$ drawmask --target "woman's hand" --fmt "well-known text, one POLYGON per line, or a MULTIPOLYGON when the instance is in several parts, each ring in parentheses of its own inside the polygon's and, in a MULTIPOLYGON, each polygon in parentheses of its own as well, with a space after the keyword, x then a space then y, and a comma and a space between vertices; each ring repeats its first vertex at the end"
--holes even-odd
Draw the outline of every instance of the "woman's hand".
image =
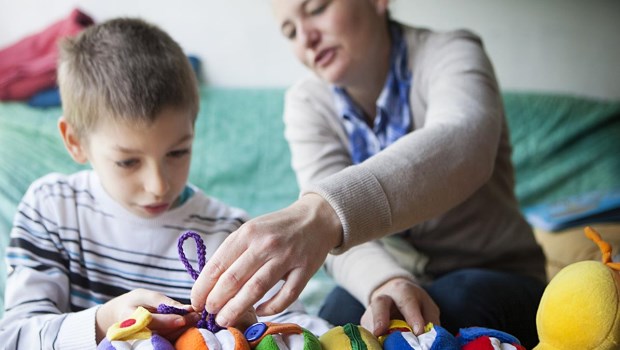
POLYGON ((330 250, 340 244, 342 237, 342 226, 336 213, 323 198, 315 194, 307 194, 285 209, 250 220, 229 236, 205 265, 192 290, 191 297, 193 307, 198 310, 205 308, 211 313, 217 313, 216 321, 223 326, 233 325, 243 312, 254 305, 280 280, 285 280, 284 285, 273 297, 258 307, 256 312, 260 315, 271 315, 282 311, 297 299, 304 287, 312 276, 321 266, 330 250))
POLYGON ((151 312, 153 317, 148 326, 149 329, 156 332, 169 340, 173 341, 188 328, 195 325, 201 316, 193 311, 192 307, 188 305, 184 305, 160 293, 144 289, 136 289, 112 299, 101 306, 97 312, 96 319, 97 344, 104 338, 108 328, 115 323, 122 321, 131 315, 140 305, 151 312), (164 304, 187 310, 189 313, 185 316, 173 314, 156 314, 156 309, 160 304, 164 304))
POLYGON ((421 287, 413 281, 403 278, 395 278, 388 281, 375 290, 372 294, 370 303, 361 320, 361 325, 370 330, 377 336, 385 334, 388 330, 390 319, 401 319, 411 326, 414 334, 419 335, 423 332, 424 326, 429 322, 439 326, 439 320, 440 312, 438 307, 427 292, 421 287))

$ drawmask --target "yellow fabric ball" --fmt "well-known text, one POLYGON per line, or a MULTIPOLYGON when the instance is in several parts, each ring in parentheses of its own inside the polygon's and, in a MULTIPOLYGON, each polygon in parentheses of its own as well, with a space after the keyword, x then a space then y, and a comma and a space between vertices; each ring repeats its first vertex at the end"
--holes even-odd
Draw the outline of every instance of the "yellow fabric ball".
POLYGON ((620 274, 604 264, 596 261, 582 261, 568 266, 561 270, 551 281, 545 291, 541 300, 536 319, 540 343, 534 350, 572 350, 576 349, 585 350, 593 349, 602 350, 620 349, 620 274))
POLYGON ((356 342, 363 342, 367 350, 382 350, 382 347, 378 340, 371 332, 360 326, 351 324, 345 324, 347 325, 334 327, 322 335, 319 339, 323 350, 351 350, 365 348, 360 344, 356 344, 356 342))

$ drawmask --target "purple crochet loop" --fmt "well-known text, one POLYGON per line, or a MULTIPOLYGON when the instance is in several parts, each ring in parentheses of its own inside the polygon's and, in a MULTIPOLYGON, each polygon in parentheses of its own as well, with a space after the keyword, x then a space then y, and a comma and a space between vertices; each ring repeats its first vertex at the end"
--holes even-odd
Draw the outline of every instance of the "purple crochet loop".
POLYGON ((169 305, 164 304, 160 304, 157 308, 157 313, 164 314, 172 314, 185 315, 189 313, 189 311, 169 305))
POLYGON ((178 250, 179 256, 187 271, 195 281, 197 279, 201 270, 203 269, 206 262, 206 248, 204 242, 198 233, 192 231, 188 231, 181 235, 178 241, 178 250), (183 245, 185 241, 191 237, 196 241, 198 261, 198 271, 194 270, 194 269, 189 262, 184 253, 183 245))
MULTIPOLYGON (((192 231, 188 231, 181 235, 178 241, 178 251, 181 262, 183 263, 187 271, 195 281, 206 264, 206 248, 204 242, 198 233, 192 231), (194 270, 187 258, 184 252, 183 245, 188 238, 192 238, 195 240, 197 248, 198 266, 198 271, 194 270)), ((213 333, 215 333, 225 328, 218 325, 215 320, 215 314, 210 314, 205 310, 202 311, 201 318, 197 324, 197 328, 205 328, 213 333)))

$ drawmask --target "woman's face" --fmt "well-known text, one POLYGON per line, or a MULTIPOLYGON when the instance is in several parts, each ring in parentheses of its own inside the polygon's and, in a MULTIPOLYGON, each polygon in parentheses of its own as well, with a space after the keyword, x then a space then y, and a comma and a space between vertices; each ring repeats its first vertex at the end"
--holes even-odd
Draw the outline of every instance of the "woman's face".
POLYGON ((340 86, 352 85, 373 67, 380 49, 389 48, 387 35, 386 14, 388 0, 272 0, 274 14, 283 35, 289 40, 292 50, 300 61, 327 82, 340 86))

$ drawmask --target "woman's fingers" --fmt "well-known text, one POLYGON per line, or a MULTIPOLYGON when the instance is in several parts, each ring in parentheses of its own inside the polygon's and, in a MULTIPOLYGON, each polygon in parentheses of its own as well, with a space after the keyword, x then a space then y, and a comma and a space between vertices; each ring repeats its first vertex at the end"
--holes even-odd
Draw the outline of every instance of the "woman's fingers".
POLYGON ((393 305, 393 301, 389 296, 381 295, 372 300, 362 317, 361 321, 361 325, 365 328, 372 331, 377 336, 385 334, 388 330, 391 314, 391 310, 393 305))
POLYGON ((285 282, 275 295, 267 300, 257 307, 257 314, 261 316, 270 315, 283 311, 298 298, 306 284, 315 272, 311 269, 296 268, 288 273, 285 282))
POLYGON ((250 220, 229 236, 208 261, 192 289, 191 298, 193 307, 198 310, 205 308, 211 313, 218 313, 217 322, 224 326, 234 324, 244 311, 256 304, 262 297, 282 279, 286 281, 283 288, 273 297, 258 309, 263 315, 276 313, 282 311, 296 299, 309 279, 320 267, 331 249, 340 243, 342 230, 337 215, 319 195, 307 195, 287 208, 250 220))
MULTIPOLYGON (((232 291, 232 294, 225 304, 217 314, 216 321, 223 326, 234 324, 244 313, 249 308, 253 307, 280 279, 286 272, 281 268, 286 265, 276 263, 272 261, 266 261, 256 272, 252 271, 253 275, 242 285, 236 290, 232 291)), ((226 281, 226 278, 221 278, 216 285, 209 296, 209 304, 212 298, 222 298, 222 294, 218 294, 218 286, 226 281)), ((233 266, 222 277, 229 273, 234 273, 233 269, 241 266, 233 266)), ((244 260, 246 255, 251 255, 247 253, 239 259, 244 260)), ((278 309, 276 312, 282 311, 278 309)))
POLYGON ((194 309, 201 312, 206 307, 209 312, 213 313, 218 312, 224 303, 217 303, 213 301, 219 301, 217 297, 210 300, 211 304, 206 306, 207 298, 216 285, 220 278, 243 253, 247 248, 243 241, 237 239, 238 235, 238 231, 227 237, 225 241, 220 245, 211 258, 209 258, 196 281, 191 291, 191 302, 194 309))
POLYGON ((372 296, 370 305, 362 317, 362 324, 366 327, 370 327, 375 335, 382 335, 387 332, 390 319, 396 318, 404 320, 412 329, 414 334, 419 335, 423 333, 424 327, 428 322, 439 325, 439 309, 430 296, 422 287, 410 280, 403 278, 396 278, 385 283, 374 291, 372 296))

